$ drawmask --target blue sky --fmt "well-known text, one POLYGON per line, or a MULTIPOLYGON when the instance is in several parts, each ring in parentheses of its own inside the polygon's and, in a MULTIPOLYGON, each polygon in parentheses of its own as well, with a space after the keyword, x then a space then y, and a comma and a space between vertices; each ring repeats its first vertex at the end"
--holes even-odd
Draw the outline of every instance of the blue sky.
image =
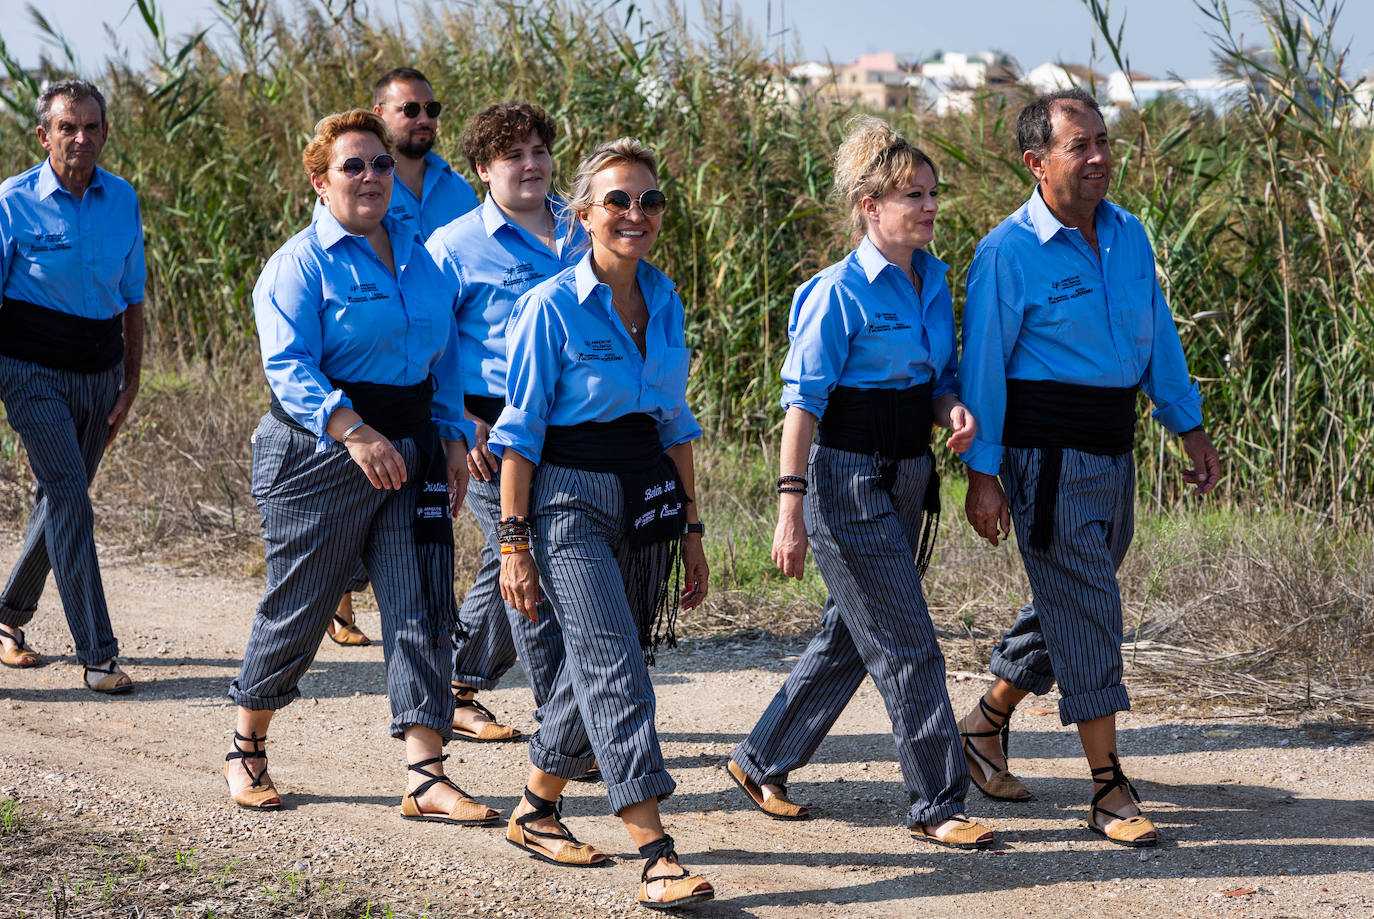
MULTIPOLYGON (((1026 69, 1046 60, 1089 64, 1095 30, 1082 0, 803 0, 738 0, 738 8, 761 36, 772 26, 767 45, 807 57, 845 61, 867 51, 892 50, 915 56, 939 50, 970 51, 997 49, 1013 54, 1026 69)), ((1206 76, 1213 71, 1208 33, 1215 28, 1192 0, 1116 0, 1110 4, 1113 20, 1125 17, 1125 46, 1133 69, 1156 75, 1206 76)), ((125 22, 125 0, 40 0, 45 16, 69 37, 85 68, 95 69, 110 43, 107 28, 133 52, 140 52, 146 36, 136 10, 125 22)), ((1374 70, 1374 1, 1346 0, 1339 17, 1337 34, 1351 47, 1347 70, 1356 76, 1374 70)), ((43 46, 25 11, 26 0, 0 0, 0 34, 21 62, 32 66, 43 46)), ((209 0, 163 0, 168 29, 180 34, 216 20, 209 0)), ((1251 43, 1267 43, 1249 0, 1230 0, 1234 26, 1251 43)), ((369 6, 382 17, 414 19, 414 5, 404 0, 375 0, 369 6)), ((688 22, 700 21, 699 3, 687 2, 688 22)), ((1104 46, 1099 50, 1099 69, 1109 69, 1104 46)), ((1208 8, 1215 0, 1200 0, 1208 8)))

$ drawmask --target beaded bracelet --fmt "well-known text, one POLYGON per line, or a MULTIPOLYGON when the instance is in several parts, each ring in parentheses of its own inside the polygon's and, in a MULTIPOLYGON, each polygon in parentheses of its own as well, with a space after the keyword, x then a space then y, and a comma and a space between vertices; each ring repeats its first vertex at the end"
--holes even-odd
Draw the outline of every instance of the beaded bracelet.
POLYGON ((800 486, 804 489, 809 486, 809 482, 805 477, 798 475, 789 475, 781 475, 777 480, 776 484, 780 487, 790 483, 794 483, 800 486))
POLYGON ((779 494, 790 493, 804 495, 808 494, 808 489, 804 487, 786 486, 780 486, 776 489, 779 494))

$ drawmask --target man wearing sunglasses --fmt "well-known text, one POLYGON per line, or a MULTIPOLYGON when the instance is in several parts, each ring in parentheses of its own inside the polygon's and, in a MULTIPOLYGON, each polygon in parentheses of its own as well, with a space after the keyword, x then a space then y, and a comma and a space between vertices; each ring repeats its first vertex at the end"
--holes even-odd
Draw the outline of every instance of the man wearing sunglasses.
MULTIPOLYGON (((383 74, 373 86, 373 110, 385 121, 395 144, 395 174, 389 215, 414 229, 426 240, 434 231, 477 207, 479 202, 470 184, 432 149, 436 141, 443 105, 436 100, 431 86, 424 74, 414 68, 400 67, 383 74)), ((365 645, 371 642, 354 623, 351 593, 365 588, 366 582, 360 570, 345 592, 328 635, 337 643, 347 645, 365 645)))

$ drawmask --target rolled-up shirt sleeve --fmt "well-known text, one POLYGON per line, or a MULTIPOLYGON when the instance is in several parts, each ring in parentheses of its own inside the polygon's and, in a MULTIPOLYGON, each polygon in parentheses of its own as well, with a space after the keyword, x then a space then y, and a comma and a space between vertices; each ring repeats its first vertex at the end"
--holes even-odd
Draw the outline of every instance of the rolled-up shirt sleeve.
POLYGON ((491 432, 487 445, 499 457, 509 448, 537 465, 540 461, 549 415, 553 405, 555 389, 562 369, 562 353, 566 340, 554 319, 554 311, 539 297, 526 294, 517 301, 507 331, 507 352, 506 405, 491 432))
POLYGON ((839 286, 819 277, 798 290, 794 298, 789 326, 790 347, 782 368, 783 387, 781 405, 785 409, 797 406, 819 418, 823 416, 829 397, 848 358, 851 336, 855 331, 854 322, 863 323, 862 313, 849 314, 849 298, 839 286))
POLYGON ((1001 257, 995 247, 983 246, 976 254, 968 275, 962 325, 962 348, 958 371, 961 400, 977 418, 978 428, 972 445, 960 455, 963 462, 975 471, 991 475, 999 474, 1003 453, 1002 439, 1006 406, 1006 369, 1011 347, 1017 339, 1021 323, 1021 280, 1012 261, 1001 257))
POLYGON ((268 263, 254 290, 254 309, 265 373, 270 387, 287 414, 318 437, 317 451, 325 449, 333 440, 324 432, 330 416, 340 406, 351 406, 351 401, 331 385, 321 366, 323 335, 320 312, 322 304, 322 279, 318 266, 311 261, 294 258, 288 253, 278 253, 268 263))
POLYGON ((1173 316, 1161 289, 1156 281, 1153 294, 1154 332, 1150 357, 1141 380, 1141 387, 1154 405, 1153 417, 1176 435, 1202 425, 1201 396, 1190 375, 1181 342, 1173 316))

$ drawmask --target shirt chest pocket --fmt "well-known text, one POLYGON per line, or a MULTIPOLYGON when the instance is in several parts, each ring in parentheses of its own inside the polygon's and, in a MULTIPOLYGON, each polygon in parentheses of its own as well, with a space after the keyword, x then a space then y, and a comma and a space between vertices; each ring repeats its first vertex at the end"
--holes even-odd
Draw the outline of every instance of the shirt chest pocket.
POLYGON ((646 361, 645 378, 653 388, 663 395, 669 403, 682 402, 685 397, 685 390, 689 372, 691 351, 684 347, 666 347, 653 361, 646 361))
POLYGON ((93 268, 98 278, 112 287, 118 287, 123 278, 127 261, 138 240, 138 231, 111 231, 107 234, 102 231, 93 242, 93 268))
POLYGON ((1155 281, 1153 276, 1116 282, 1111 285, 1113 322, 1121 330, 1124 338, 1135 346, 1138 354, 1148 355, 1152 346, 1154 331, 1154 305, 1155 281))

